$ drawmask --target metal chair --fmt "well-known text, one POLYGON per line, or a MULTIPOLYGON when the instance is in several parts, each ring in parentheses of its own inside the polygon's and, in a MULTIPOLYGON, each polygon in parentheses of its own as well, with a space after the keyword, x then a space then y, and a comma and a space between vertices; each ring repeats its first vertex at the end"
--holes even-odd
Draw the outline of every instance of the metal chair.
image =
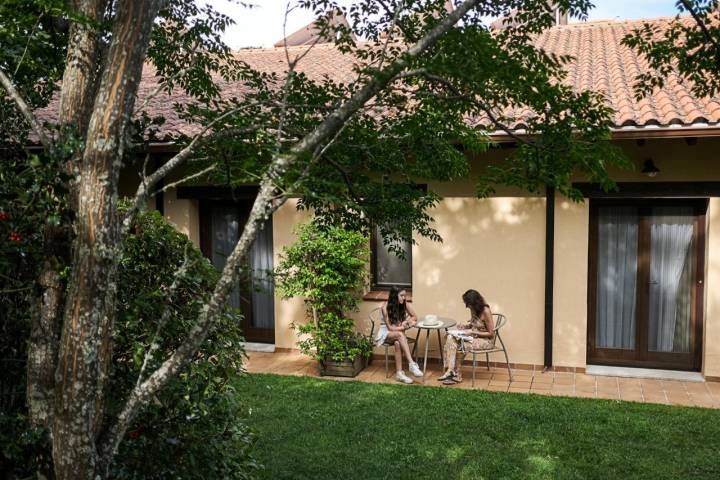
POLYGON ((489 353, 498 352, 502 351, 505 355, 507 367, 511 383, 512 381, 512 373, 510 368, 510 364, 507 351, 499 331, 507 322, 505 315, 496 313, 492 315, 495 317, 493 342, 491 347, 487 349, 471 349, 466 351, 466 353, 471 353, 473 357, 472 364, 472 385, 474 387, 476 363, 476 355, 481 354, 486 354, 486 361, 487 369, 490 370, 489 361, 489 353), (498 339, 500 343, 500 347, 497 346, 498 339))
MULTIPOLYGON (((371 323, 371 328, 369 337, 370 341, 374 343, 374 332, 377 324, 379 329, 381 325, 385 325, 385 321, 382 307, 377 307, 371 311, 368 317, 371 323)), ((386 378, 389 378, 389 356, 388 351, 390 347, 394 347, 394 342, 390 342, 386 340, 382 345, 385 350, 385 362, 386 378)), ((416 342, 416 338, 410 338, 408 335, 407 340, 409 344, 413 344, 416 342)))

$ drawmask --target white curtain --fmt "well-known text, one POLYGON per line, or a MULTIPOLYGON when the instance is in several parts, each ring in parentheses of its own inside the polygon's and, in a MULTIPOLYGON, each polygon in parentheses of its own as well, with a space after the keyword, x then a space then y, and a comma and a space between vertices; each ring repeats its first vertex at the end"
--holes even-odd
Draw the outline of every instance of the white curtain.
POLYGON ((637 207, 602 207, 599 212, 596 330, 596 346, 600 348, 635 349, 635 344, 637 258, 639 218, 637 207))
POLYGON ((649 319, 648 347, 650 351, 663 352, 689 352, 689 342, 690 296, 692 276, 691 271, 692 267, 693 215, 691 207, 655 207, 653 211, 651 230, 651 241, 649 319))
POLYGON ((252 323, 253 327, 274 329, 274 287, 272 274, 273 270, 273 243, 272 218, 269 218, 258 231, 255 241, 250 251, 250 261, 252 272, 252 323))

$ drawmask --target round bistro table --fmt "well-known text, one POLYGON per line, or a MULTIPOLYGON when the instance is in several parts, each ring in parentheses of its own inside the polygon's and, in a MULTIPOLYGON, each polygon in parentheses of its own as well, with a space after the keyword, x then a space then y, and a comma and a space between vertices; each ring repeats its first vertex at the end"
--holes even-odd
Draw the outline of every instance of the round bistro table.
POLYGON ((412 355, 415 356, 415 350, 424 329, 426 331, 424 358, 422 371, 424 375, 426 371, 429 344, 430 342, 431 331, 435 330, 437 333, 438 342, 440 357, 440 363, 444 366, 443 345, 440 330, 444 329, 446 331, 457 324, 455 320, 445 317, 437 317, 438 324, 428 325, 424 323, 428 317, 424 317, 417 322, 417 324, 413 327, 418 329, 418 333, 416 339, 413 349, 412 355))

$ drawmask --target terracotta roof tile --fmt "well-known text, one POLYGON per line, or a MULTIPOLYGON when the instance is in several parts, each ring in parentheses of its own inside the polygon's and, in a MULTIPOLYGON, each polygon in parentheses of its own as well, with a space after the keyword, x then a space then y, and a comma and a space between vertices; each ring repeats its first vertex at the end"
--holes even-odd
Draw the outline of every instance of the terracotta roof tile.
MULTIPOLYGON (((698 123, 717 124, 720 120, 720 103, 713 99, 695 97, 690 90, 691 84, 674 77, 667 79, 666 85, 648 98, 637 100, 633 87, 637 74, 648 70, 647 62, 631 49, 622 45, 621 40, 634 29, 648 22, 665 27, 671 18, 660 18, 651 20, 587 22, 554 27, 539 35, 536 45, 550 53, 573 56, 574 60, 566 66, 567 76, 564 82, 578 91, 589 89, 600 92, 615 110, 614 121, 615 128, 655 126, 691 126, 698 123)), ((317 81, 329 78, 338 82, 349 82, 355 79, 353 68, 357 62, 354 57, 341 53, 331 44, 317 44, 298 64, 298 71, 317 81)), ((191 134, 199 130, 179 118, 172 108, 174 103, 190 102, 190 98, 183 94, 175 94, 171 97, 164 93, 157 96, 148 103, 147 111, 152 115, 163 115, 166 119, 161 135, 191 134)), ((262 72, 275 73, 282 77, 287 68, 284 48, 244 49, 235 52, 235 56, 262 72)), ((524 106, 519 108, 511 108, 501 114, 513 128, 522 129, 534 114, 524 106)), ((157 81, 154 69, 148 65, 144 70, 137 105, 142 104, 145 97, 157 87, 157 81)), ((222 94, 228 97, 243 96, 243 87, 239 84, 221 82, 222 94)), ((57 105, 56 100, 38 113, 42 120, 54 121, 57 105)), ((487 118, 474 120, 479 127, 493 129, 487 118)), ((308 47, 289 47, 291 57, 304 52, 308 47)))

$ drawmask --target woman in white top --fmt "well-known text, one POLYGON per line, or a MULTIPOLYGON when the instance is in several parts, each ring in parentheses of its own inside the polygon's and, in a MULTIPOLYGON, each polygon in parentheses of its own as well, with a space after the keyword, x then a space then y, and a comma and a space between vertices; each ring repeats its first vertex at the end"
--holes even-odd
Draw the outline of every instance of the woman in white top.
POLYGON ((388 300, 382 307, 384 321, 379 330, 376 339, 376 346, 384 343, 393 344, 395 348, 396 380, 403 383, 414 383, 405 373, 402 368, 402 354, 404 353, 409 365, 410 372, 417 377, 422 377, 423 373, 412 357, 405 331, 415 326, 417 320, 417 316, 412 308, 406 301, 407 292, 394 286, 390 289, 388 300))

